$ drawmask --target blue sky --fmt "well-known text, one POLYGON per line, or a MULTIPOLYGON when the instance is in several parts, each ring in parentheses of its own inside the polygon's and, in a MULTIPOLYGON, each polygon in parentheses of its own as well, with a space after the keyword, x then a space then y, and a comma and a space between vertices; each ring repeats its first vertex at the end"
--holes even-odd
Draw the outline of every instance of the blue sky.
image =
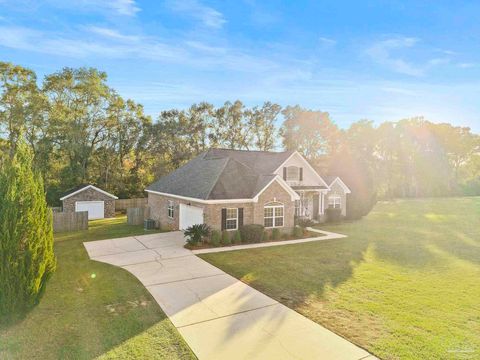
POLYGON ((421 115, 435 122, 447 122, 471 127, 480 133, 480 1, 306 1, 236 0, 232 1, 185 0, 181 1, 89 0, 49 0, 43 1, 21 0, 0 0, 0 60, 13 62, 34 69, 40 78, 63 67, 93 66, 108 72, 110 85, 122 95, 143 104, 147 113, 155 117, 161 110, 176 107, 184 108, 195 102, 206 101, 219 105, 225 101, 239 99, 249 106, 257 105, 269 100, 283 105, 294 104, 329 112, 335 122, 344 127, 357 120, 367 118, 377 122, 421 115))

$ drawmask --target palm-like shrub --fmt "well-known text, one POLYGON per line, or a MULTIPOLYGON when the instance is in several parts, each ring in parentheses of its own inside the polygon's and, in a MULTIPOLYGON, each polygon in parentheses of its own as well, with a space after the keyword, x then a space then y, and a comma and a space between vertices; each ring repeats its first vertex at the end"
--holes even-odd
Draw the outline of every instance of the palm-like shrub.
POLYGON ((47 206, 42 179, 39 174, 33 171, 32 155, 25 143, 20 141, 17 146, 15 155, 10 159, 6 159, 0 169, 0 322, 12 320, 30 309, 38 303, 44 291, 48 280, 56 268, 56 261, 53 250, 53 238, 52 215, 51 211, 47 206))
POLYGON ((185 231, 184 229, 184 235, 187 239, 187 243, 194 246, 198 244, 199 242, 203 242, 203 239, 209 236, 210 232, 210 228, 208 225, 204 224, 194 224, 186 229, 185 231))

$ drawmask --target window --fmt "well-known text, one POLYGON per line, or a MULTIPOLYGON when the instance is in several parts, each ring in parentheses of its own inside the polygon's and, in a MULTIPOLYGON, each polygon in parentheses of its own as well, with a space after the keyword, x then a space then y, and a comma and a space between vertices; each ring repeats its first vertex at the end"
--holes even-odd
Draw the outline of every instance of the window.
POLYGON ((226 211, 226 218, 225 229, 228 230, 237 230, 238 226, 238 209, 236 208, 227 208, 226 211))
POLYGON ((295 216, 300 216, 301 212, 300 214, 301 200, 295 200, 295 216))
POLYGON ((267 228, 283 227, 284 223, 284 205, 280 203, 268 203, 264 208, 264 226, 267 228))
POLYGON ((286 176, 286 180, 289 181, 299 181, 300 179, 300 172, 299 167, 293 166, 289 166, 287 167, 286 176))
POLYGON ((341 208, 341 205, 342 201, 341 196, 340 196, 336 194, 331 194, 333 195, 330 195, 328 200, 329 208, 341 208))
POLYGON ((167 209, 168 217, 173 219, 174 217, 174 202, 172 200, 168 200, 168 204, 167 209))

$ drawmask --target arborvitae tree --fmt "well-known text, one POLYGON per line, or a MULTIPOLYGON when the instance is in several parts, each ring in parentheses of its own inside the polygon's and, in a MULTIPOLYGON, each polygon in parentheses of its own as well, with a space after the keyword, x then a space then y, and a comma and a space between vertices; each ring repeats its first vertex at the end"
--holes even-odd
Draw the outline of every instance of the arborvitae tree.
POLYGON ((47 281, 55 270, 56 262, 53 250, 53 233, 51 212, 47 205, 41 176, 33 171, 32 155, 24 141, 20 141, 17 146, 16 153, 4 162, 0 170, 0 322, 10 321, 29 310, 38 303, 45 289, 47 281))

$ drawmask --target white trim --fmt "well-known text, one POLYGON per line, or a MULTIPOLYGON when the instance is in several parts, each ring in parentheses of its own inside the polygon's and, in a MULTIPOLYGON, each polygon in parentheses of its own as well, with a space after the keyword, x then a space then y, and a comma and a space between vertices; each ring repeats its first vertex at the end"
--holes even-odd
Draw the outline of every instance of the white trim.
POLYGON ((268 204, 276 203, 275 200, 274 202, 270 202, 265 204, 264 207, 264 212, 263 216, 264 220, 264 228, 269 229, 277 228, 281 228, 284 227, 285 215, 285 207, 283 203, 278 203, 282 205, 270 205, 268 204), (272 216, 265 217, 265 209, 268 208, 272 208, 272 216), (265 226, 265 219, 267 218, 268 219, 272 218, 272 226, 270 227, 265 226), (282 216, 276 216, 275 213, 275 209, 277 208, 282 208, 282 216), (282 225, 280 226, 276 226, 276 219, 278 218, 282 218, 282 225))
POLYGON ((228 231, 234 231, 238 230, 238 218, 239 213, 238 208, 226 208, 225 215, 226 213, 225 222, 225 230, 228 231), (235 228, 227 228, 227 224, 228 220, 235 220, 235 228), (228 210, 236 210, 236 217, 234 218, 229 218, 228 215, 228 210))
POLYGON ((179 199, 190 201, 202 204, 217 204, 238 203, 242 203, 255 202, 254 199, 227 199, 211 200, 207 200, 189 197, 182 196, 173 194, 160 192, 151 190, 145 190, 146 192, 154 194, 166 196, 179 199))
POLYGON ((173 200, 167 200, 167 217, 171 219, 174 219, 175 213, 175 204, 173 200), (172 216, 170 216, 170 211, 172 212, 172 216))
POLYGON ((75 191, 75 192, 69 194, 59 199, 61 200, 61 201, 74 195, 84 191, 85 190, 89 188, 91 188, 97 191, 114 199, 118 199, 118 197, 114 196, 114 195, 107 192, 96 187, 92 185, 88 185, 84 187, 75 191))
POLYGON ((276 175, 265 187, 256 194, 254 198, 254 202, 258 202, 259 196, 275 181, 276 181, 290 194, 291 198, 292 201, 300 199, 299 195, 278 175, 276 175))
POLYGON ((286 163, 295 155, 298 155, 312 172, 316 175, 327 188, 329 188, 328 184, 325 181, 316 171, 310 164, 298 151, 294 151, 278 168, 273 171, 275 172, 279 171, 279 169, 283 168, 286 163))
POLYGON ((340 183, 339 184, 343 189, 346 194, 350 194, 351 192, 351 191, 345 183, 338 177, 336 177, 332 182, 329 187, 330 187, 336 182, 340 183))

